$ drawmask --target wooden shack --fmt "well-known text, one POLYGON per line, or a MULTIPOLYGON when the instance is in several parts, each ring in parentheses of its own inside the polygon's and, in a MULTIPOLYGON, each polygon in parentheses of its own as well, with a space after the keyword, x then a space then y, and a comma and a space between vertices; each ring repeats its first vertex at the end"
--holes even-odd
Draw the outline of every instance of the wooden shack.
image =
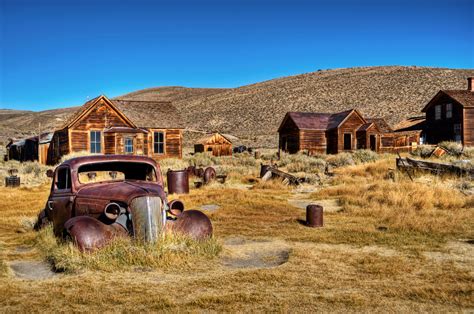
POLYGON ((442 141, 453 141, 458 142, 465 146, 474 146, 474 78, 468 78, 467 90, 440 90, 426 105, 422 110, 426 116, 425 128, 426 136, 426 142, 429 144, 436 144, 442 141))
POLYGON ((413 137, 406 139, 407 134, 396 134, 382 118, 364 118, 355 108, 343 112, 335 113, 290 112, 286 114, 278 130, 279 134, 279 150, 289 153, 296 153, 299 151, 306 151, 310 154, 322 153, 335 154, 346 151, 352 151, 358 149, 369 149, 377 152, 388 151, 410 150, 407 143, 411 140, 415 140, 413 137), (402 140, 395 140, 393 139, 404 138, 402 146, 402 140))
POLYGON ((194 148, 195 153, 199 153, 206 152, 210 153, 214 156, 232 156, 232 143, 229 136, 226 136, 218 132, 212 134, 208 134, 200 139, 195 143, 194 148))
POLYGON ((87 102, 68 118, 66 122, 54 132, 49 143, 47 158, 47 164, 56 164, 63 155, 76 152, 87 152, 93 154, 124 154, 148 156, 156 160, 169 157, 182 158, 182 129, 177 111, 169 102, 158 102, 123 100, 118 99, 112 100, 102 95, 87 102))

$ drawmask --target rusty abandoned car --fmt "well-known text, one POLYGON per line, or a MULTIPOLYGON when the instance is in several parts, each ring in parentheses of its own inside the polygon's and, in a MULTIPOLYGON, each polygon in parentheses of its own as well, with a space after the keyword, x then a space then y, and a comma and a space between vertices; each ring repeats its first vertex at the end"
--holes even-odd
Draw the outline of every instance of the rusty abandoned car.
POLYGON ((140 241, 155 243, 164 232, 174 232, 184 234, 197 240, 208 238, 212 235, 212 224, 206 215, 196 210, 184 210, 184 204, 178 200, 168 202, 163 186, 162 174, 159 166, 153 159, 146 157, 119 155, 104 156, 96 155, 71 159, 59 165, 54 172, 50 171, 49 175, 52 179, 51 191, 44 210, 38 216, 37 230, 52 221, 54 233, 57 237, 70 237, 81 251, 90 251, 103 247, 115 237, 131 236, 140 241))

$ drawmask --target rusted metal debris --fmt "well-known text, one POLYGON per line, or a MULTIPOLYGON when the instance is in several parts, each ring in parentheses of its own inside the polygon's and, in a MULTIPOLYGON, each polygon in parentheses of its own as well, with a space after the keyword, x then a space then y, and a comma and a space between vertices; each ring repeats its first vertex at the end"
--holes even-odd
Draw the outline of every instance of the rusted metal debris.
POLYGON ((201 186, 206 185, 210 183, 215 180, 224 184, 227 177, 226 175, 218 175, 216 174, 216 170, 212 167, 208 167, 204 169, 202 168, 198 168, 195 166, 189 166, 186 170, 189 176, 194 176, 203 180, 194 182, 196 188, 200 188, 201 186))
POLYGON ((322 227, 323 225, 323 207, 319 205, 311 204, 306 207, 306 225, 310 227, 322 227))
POLYGON ((292 185, 298 185, 304 182, 306 180, 303 178, 299 178, 295 176, 277 169, 276 166, 269 165, 265 165, 261 164, 261 169, 260 173, 262 181, 266 181, 270 179, 278 177, 282 179, 292 185))
POLYGON ((171 194, 188 194, 189 192, 189 176, 187 170, 173 170, 169 169, 167 173, 167 178, 168 192, 171 194))
POLYGON ((20 177, 16 174, 18 173, 18 169, 10 169, 8 170, 9 176, 5 177, 5 186, 8 187, 19 187, 20 185, 20 177))
POLYGON ((58 237, 70 237, 81 251, 90 251, 98 249, 107 244, 116 237, 131 236, 138 240, 148 242, 156 242, 164 232, 177 232, 185 234, 196 239, 203 239, 212 236, 212 225, 209 219, 203 213, 184 210, 184 204, 178 200, 168 202, 163 186, 163 180, 159 165, 151 158, 135 156, 117 155, 102 156, 98 155, 71 159, 58 166, 52 175, 53 180, 50 195, 46 203, 45 209, 39 214, 35 229, 40 229, 49 223, 53 224, 54 234, 58 237), (100 182, 81 182, 78 177, 89 173, 109 173, 109 178, 100 182), (121 174, 114 176, 110 173, 121 174))
POLYGON ((404 158, 400 157, 396 159, 396 163, 397 169, 406 171, 410 175, 409 170, 418 170, 430 172, 437 175, 447 173, 454 174, 458 176, 474 178, 474 169, 470 168, 465 168, 455 165, 428 161, 424 161, 412 159, 408 157, 404 158))

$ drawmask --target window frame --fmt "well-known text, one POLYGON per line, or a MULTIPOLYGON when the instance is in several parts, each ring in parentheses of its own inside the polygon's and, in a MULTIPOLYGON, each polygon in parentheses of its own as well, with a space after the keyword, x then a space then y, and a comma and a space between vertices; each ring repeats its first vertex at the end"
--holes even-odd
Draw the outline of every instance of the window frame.
POLYGON ((166 152, 166 132, 163 130, 155 130, 157 131, 153 131, 152 136, 152 144, 153 154, 158 155, 164 155, 166 152), (159 134, 160 132, 162 135, 162 141, 156 141, 155 138, 155 134, 159 134), (158 145, 158 149, 160 144, 162 144, 162 152, 155 150, 156 145, 158 145))
POLYGON ((69 166, 61 166, 56 170, 53 187, 55 193, 64 193, 71 192, 72 190, 72 185, 71 170, 69 166), (61 170, 66 170, 66 187, 64 188, 58 188, 57 183, 58 185, 59 178, 59 174, 61 170))
POLYGON ((449 119, 453 117, 453 104, 451 103, 447 103, 446 106, 446 111, 445 115, 447 119, 449 119))
POLYGON ((125 137, 124 138, 124 153, 127 154, 134 154, 134 138, 129 136, 125 137), (127 145, 127 141, 130 140, 131 142, 131 144, 129 145, 127 145), (131 147, 131 151, 127 151, 127 147, 131 147))
POLYGON ((435 105, 434 108, 434 116, 435 120, 441 120, 442 116, 442 109, 441 105, 435 105))
POLYGON ((92 129, 90 129, 89 134, 89 152, 92 154, 102 154, 102 149, 103 145, 102 137, 103 133, 102 130, 92 129), (98 153, 96 149, 94 152, 92 150, 93 144, 96 145, 99 144, 99 151, 98 153), (95 141, 92 140, 92 136, 93 132, 95 134, 99 133, 99 140, 97 143, 97 135, 95 135, 94 139, 95 141))

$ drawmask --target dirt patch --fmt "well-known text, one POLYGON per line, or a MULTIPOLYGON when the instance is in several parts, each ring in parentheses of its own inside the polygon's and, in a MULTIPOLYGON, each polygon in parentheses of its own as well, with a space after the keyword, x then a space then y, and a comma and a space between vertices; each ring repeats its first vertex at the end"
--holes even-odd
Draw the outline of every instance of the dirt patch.
POLYGON ((310 204, 315 204, 323 206, 323 211, 327 213, 333 213, 342 211, 343 209, 339 204, 339 200, 335 199, 316 200, 304 199, 293 198, 288 200, 288 203, 293 206, 298 208, 305 209, 310 204))
POLYGON ((18 246, 17 248, 16 246, 15 252, 20 253, 28 253, 32 251, 32 248, 27 246, 18 246))
POLYGON ((217 211, 220 207, 219 205, 215 204, 205 204, 200 207, 200 210, 211 212, 213 212, 217 211))
POLYGON ((291 251, 290 247, 284 241, 270 241, 266 240, 260 241, 252 241, 241 238, 233 238, 225 240, 224 244, 224 252, 221 258, 221 261, 224 266, 230 268, 270 268, 280 266, 288 261, 291 251))
POLYGON ((453 262, 458 268, 463 269, 469 271, 470 274, 474 275, 474 251, 471 244, 465 240, 459 241, 451 241, 446 244, 445 249, 449 252, 424 252, 425 257, 426 257, 439 262, 453 262))
POLYGON ((14 273, 16 277, 23 279, 32 280, 41 280, 51 278, 58 275, 58 274, 52 271, 50 265, 45 262, 41 261, 14 261, 10 263, 10 267, 14 273))

